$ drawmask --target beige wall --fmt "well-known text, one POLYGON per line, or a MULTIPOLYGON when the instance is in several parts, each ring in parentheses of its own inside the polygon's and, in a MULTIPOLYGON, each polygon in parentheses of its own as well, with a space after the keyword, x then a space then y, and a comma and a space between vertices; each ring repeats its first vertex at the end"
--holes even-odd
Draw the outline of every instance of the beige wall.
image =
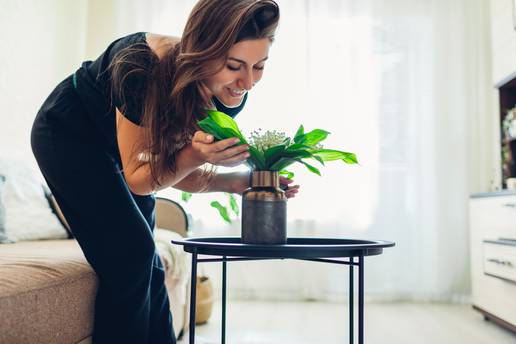
POLYGON ((33 161, 29 140, 29 134, 33 119, 43 101, 58 82, 73 71, 83 58, 86 22, 87 2, 83 0, 68 1, 64 0, 0 0, 0 79, 0 157, 11 156, 33 161))

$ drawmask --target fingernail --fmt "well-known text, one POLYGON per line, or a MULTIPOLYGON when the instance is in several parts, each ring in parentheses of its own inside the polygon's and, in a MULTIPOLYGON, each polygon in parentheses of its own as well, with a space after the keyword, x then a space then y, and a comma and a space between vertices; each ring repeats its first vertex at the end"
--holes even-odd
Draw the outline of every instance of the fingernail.
POLYGON ((213 136, 212 135, 208 135, 207 138, 208 140, 212 140, 213 138, 213 136))

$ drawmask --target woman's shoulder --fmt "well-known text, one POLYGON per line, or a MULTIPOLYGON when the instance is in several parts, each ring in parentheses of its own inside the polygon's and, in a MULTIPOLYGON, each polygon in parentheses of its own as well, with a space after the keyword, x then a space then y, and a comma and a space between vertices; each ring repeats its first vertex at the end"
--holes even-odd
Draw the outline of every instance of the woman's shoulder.
POLYGON ((146 42, 150 49, 160 58, 171 48, 180 42, 180 37, 162 35, 148 32, 145 35, 146 42))

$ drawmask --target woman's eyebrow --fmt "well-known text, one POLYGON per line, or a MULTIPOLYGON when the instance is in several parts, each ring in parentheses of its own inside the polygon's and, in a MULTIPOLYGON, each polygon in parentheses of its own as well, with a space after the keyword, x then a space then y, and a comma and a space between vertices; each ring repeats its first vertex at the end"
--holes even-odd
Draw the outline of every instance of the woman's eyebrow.
MULTIPOLYGON (((233 60, 237 62, 241 63, 245 65, 247 65, 247 62, 243 60, 236 58, 232 57, 228 57, 228 60, 233 60)), ((262 62, 268 59, 268 56, 264 58, 257 62, 258 63, 262 62)))

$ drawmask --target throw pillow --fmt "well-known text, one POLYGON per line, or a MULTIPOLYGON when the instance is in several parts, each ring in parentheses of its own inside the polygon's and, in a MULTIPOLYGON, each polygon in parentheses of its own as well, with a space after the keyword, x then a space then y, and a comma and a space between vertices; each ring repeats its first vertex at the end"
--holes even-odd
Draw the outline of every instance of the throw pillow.
POLYGON ((67 238, 67 232, 53 213, 45 196, 43 185, 43 179, 38 171, 25 162, 12 159, 6 159, 0 158, 0 174, 5 175, 5 180, 3 196, 5 211, 5 229, 6 235, 10 238, 20 240, 59 239, 67 238))
POLYGON ((48 187, 49 186, 44 185, 44 190, 45 196, 53 213, 56 215, 61 224, 65 229, 67 233, 69 239, 73 239, 74 237, 73 233, 72 233, 68 223, 57 202, 51 191, 48 187))
POLYGON ((5 180, 5 177, 2 175, 0 175, 0 244, 5 243, 14 243, 15 241, 11 239, 8 238, 5 233, 5 208, 3 204, 3 188, 5 180))

